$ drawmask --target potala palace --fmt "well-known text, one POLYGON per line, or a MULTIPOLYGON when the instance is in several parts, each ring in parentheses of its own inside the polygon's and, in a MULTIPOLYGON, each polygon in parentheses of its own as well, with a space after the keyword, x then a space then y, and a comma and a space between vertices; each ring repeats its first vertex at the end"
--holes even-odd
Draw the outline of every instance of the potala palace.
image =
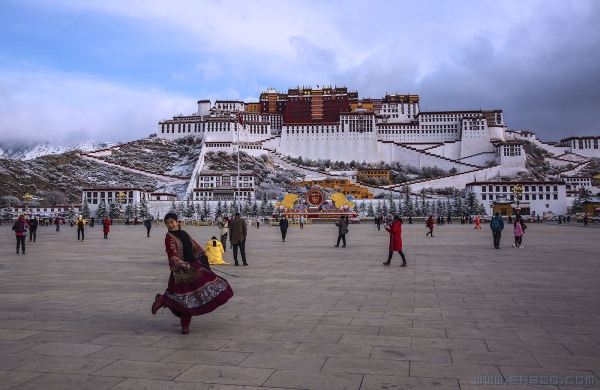
MULTIPOLYGON (((386 94, 382 99, 359 99, 358 92, 350 92, 344 87, 326 87, 319 89, 303 87, 290 89, 285 94, 272 89, 261 94, 258 103, 247 103, 240 101, 218 100, 213 104, 208 100, 198 100, 198 111, 190 115, 180 115, 158 122, 158 137, 173 139, 194 135, 203 139, 203 151, 224 151, 232 153, 239 141, 240 150, 252 155, 271 153, 285 156, 336 161, 397 162, 418 167, 437 167, 455 173, 449 177, 428 181, 427 188, 452 186, 464 188, 465 184, 476 181, 486 181, 496 177, 513 175, 525 169, 526 159, 522 143, 530 142, 556 156, 556 165, 576 163, 591 157, 600 157, 599 136, 572 137, 556 142, 541 142, 532 132, 508 130, 502 110, 421 111, 418 95, 386 94)), ((188 194, 198 187, 202 161, 200 161, 190 183, 188 194)), ((419 183, 412 183, 411 187, 418 191, 419 183)), ((394 185, 385 189, 394 191, 394 185)))

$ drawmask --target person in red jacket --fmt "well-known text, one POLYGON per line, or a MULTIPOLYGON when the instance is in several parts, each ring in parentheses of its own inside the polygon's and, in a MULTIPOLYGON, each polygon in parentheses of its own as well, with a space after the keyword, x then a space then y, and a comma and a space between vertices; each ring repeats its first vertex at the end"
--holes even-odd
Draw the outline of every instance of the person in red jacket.
POLYGON ((24 214, 20 214, 17 219, 13 225, 12 230, 15 231, 16 241, 16 254, 19 254, 19 245, 22 249, 22 254, 25 255, 25 240, 27 233, 27 231, 30 227, 29 223, 25 219, 24 214))
POLYGON ((400 267, 406 267, 407 265, 406 259, 404 254, 402 250, 402 222, 399 215, 394 215, 392 224, 388 226, 384 226, 389 233, 390 238, 389 247, 389 253, 387 262, 382 263, 387 266, 389 266, 394 251, 397 251, 400 255, 403 261, 400 267))
POLYGON ((108 217, 106 217, 102 222, 103 227, 104 239, 106 239, 108 238, 108 234, 110 231, 110 225, 111 225, 110 221, 108 217))
POLYGON ((434 221, 432 215, 430 215, 426 222, 426 227, 429 228, 429 232, 425 235, 431 235, 431 237, 433 237, 434 221))

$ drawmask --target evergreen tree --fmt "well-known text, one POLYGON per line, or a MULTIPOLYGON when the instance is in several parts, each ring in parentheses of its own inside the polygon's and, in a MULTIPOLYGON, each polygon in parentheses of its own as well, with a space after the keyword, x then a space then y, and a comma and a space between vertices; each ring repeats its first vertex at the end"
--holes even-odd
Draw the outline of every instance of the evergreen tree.
POLYGON ((68 212, 68 216, 69 220, 74 220, 76 214, 75 209, 72 204, 69 207, 68 212))
POLYGON ((142 193, 142 194, 139 205, 139 214, 142 219, 146 219, 149 215, 148 204, 147 202, 145 193, 142 193))
POLYGON ((479 206, 475 192, 471 190, 469 190, 466 195, 465 204, 465 210, 468 215, 476 215, 478 210, 479 206))
POLYGON ((195 208, 193 203, 188 199, 187 200, 185 206, 182 211, 182 215, 186 218, 192 218, 195 212, 195 208))
POLYGON ((412 217, 416 215, 412 200, 410 196, 410 193, 406 193, 406 196, 404 205, 405 215, 408 217, 412 217))
POLYGON ((223 209, 222 204, 220 199, 219 199, 216 206, 215 214, 215 218, 217 219, 221 219, 221 217, 223 214, 223 209))
POLYGON ((138 203, 136 203, 138 202, 134 203, 133 208, 133 215, 134 217, 138 217, 140 215, 138 203))
POLYGON ((133 214, 133 205, 130 203, 128 203, 125 208, 125 216, 130 219, 132 218, 133 214))
POLYGON ((171 213, 177 213, 177 207, 174 199, 173 198, 171 206, 168 212, 171 213))
POLYGON ((114 219, 119 219, 120 217, 120 209, 121 211, 120 204, 116 201, 109 203, 109 207, 108 214, 109 218, 114 219))
POLYGON ((271 217, 275 212, 275 205, 270 201, 269 200, 267 211, 268 212, 268 216, 271 217))
POLYGON ((369 204, 367 208, 367 216, 370 217, 374 217, 375 215, 375 213, 373 207, 372 202, 369 202, 369 204))
POLYGON ((384 216, 387 216, 389 213, 388 207, 386 203, 384 201, 383 204, 381 206, 381 210, 384 216))
POLYGON ((97 210, 96 213, 96 217, 100 219, 104 219, 108 214, 108 210, 105 202, 104 199, 101 199, 97 210))
POLYGON ((268 214, 267 196, 265 191, 265 193, 263 193, 263 195, 260 208, 260 215, 264 216, 268 214))
POLYGON ((445 204, 445 209, 447 217, 451 217, 455 215, 453 212, 453 208, 449 198, 447 198, 445 204))
POLYGON ((484 204, 480 202, 478 203, 477 214, 480 215, 486 215, 486 208, 484 204))
POLYGON ((381 202, 379 200, 375 209, 375 212, 377 216, 383 215, 383 210, 381 206, 381 202))
POLYGON ((234 198, 231 204, 230 205, 229 212, 231 216, 234 216, 238 211, 238 203, 236 198, 234 196, 234 198))
POLYGON ((424 206, 424 216, 434 215, 433 214, 433 210, 432 203, 429 201, 427 201, 424 206))
POLYGON ((244 215, 251 215, 252 211, 252 194, 249 192, 246 197, 245 202, 243 207, 244 211, 244 215))
POLYGON ((212 211, 210 206, 206 199, 203 201, 202 210, 202 214, 203 218, 202 220, 204 221, 208 219, 208 217, 210 217, 212 211))
POLYGON ((389 208, 389 213, 393 215, 397 214, 396 203, 394 202, 392 193, 390 193, 389 198, 389 205, 388 210, 389 208))
POLYGON ((453 195, 454 204, 453 205, 454 207, 453 212, 454 210, 454 215, 459 216, 463 216, 465 211, 463 205, 462 197, 460 195, 460 191, 457 189, 455 189, 453 195))
POLYGON ((260 210, 258 204, 256 200, 254 200, 254 202, 252 204, 251 212, 253 216, 254 217, 258 216, 260 210))
POLYGON ((87 200, 87 197, 85 197, 84 200, 82 207, 82 214, 81 214, 84 219, 89 219, 91 215, 90 216, 89 204, 87 200))
POLYGON ((438 199, 436 202, 436 208, 435 212, 441 217, 441 216, 445 217, 446 215, 444 204, 441 199, 438 199))
POLYGON ((227 202, 228 201, 224 201, 223 208, 223 214, 227 216, 231 216, 230 211, 230 207, 227 202))

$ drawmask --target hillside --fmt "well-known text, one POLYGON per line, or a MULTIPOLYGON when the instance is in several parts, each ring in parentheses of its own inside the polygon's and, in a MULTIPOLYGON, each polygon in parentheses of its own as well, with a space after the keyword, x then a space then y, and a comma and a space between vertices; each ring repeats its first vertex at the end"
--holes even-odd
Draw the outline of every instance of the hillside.
POLYGON ((87 141, 65 146, 58 146, 52 145, 48 142, 42 142, 22 147, 13 145, 4 145, 0 144, 0 158, 16 160, 29 160, 48 155, 57 155, 75 151, 87 152, 90 151, 105 148, 116 144, 110 143, 87 141))
POLYGON ((192 173, 194 166, 200 154, 200 148, 201 140, 194 137, 189 137, 171 141, 154 137, 143 138, 123 145, 118 148, 113 148, 110 155, 102 157, 104 160, 121 164, 140 169, 144 169, 155 172, 179 176, 190 177, 192 173))

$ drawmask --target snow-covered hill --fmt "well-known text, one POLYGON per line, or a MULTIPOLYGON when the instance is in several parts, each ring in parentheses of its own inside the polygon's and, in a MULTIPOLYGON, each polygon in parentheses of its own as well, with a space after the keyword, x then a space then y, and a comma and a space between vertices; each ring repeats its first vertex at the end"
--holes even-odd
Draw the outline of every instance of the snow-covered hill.
POLYGON ((66 146, 51 145, 48 141, 22 147, 11 145, 4 145, 0 144, 0 158, 23 161, 24 160, 31 160, 48 155, 57 155, 74 151, 87 152, 112 146, 117 144, 104 142, 88 141, 82 142, 66 146))

